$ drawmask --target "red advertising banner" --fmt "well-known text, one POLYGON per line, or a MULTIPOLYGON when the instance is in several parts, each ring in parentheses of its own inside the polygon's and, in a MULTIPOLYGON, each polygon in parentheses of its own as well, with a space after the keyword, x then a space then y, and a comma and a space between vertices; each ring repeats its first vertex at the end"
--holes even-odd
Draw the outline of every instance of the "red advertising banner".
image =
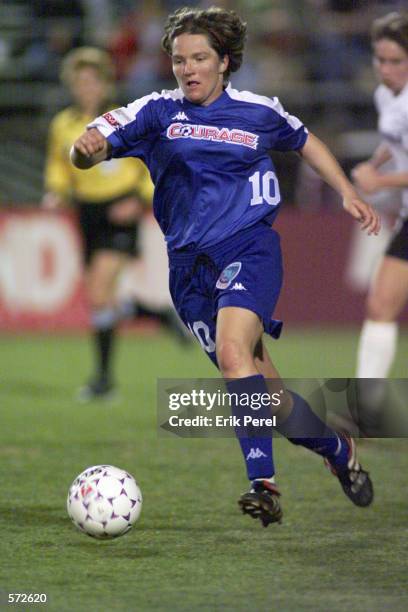
MULTIPOLYGON (((284 284, 276 315, 291 324, 359 324, 363 320, 365 294, 375 267, 388 239, 388 234, 385 230, 380 237, 368 237, 359 231, 358 225, 342 212, 335 214, 328 212, 308 213, 287 208, 280 213, 275 227, 281 235, 284 260, 284 284)), ((49 330, 81 329, 87 325, 88 316, 82 281, 80 240, 74 216, 69 213, 52 213, 37 210, 11 210, 0 211, 0 331, 49 330)), ((149 214, 142 223, 141 232, 142 259, 130 265, 128 271, 123 276, 122 291, 142 302, 161 308, 169 303, 167 284, 167 257, 163 239, 155 220, 149 214)))
POLYGON ((35 210, 0 211, 0 329, 9 331, 18 330, 76 328, 84 327, 87 322, 87 312, 81 280, 81 245, 73 216, 67 213, 52 213, 35 210))

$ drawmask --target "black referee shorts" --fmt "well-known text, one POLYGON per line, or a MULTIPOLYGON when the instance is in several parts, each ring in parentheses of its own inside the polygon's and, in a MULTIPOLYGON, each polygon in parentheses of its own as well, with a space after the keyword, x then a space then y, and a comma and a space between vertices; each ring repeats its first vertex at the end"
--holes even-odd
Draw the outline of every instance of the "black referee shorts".
POLYGON ((94 252, 100 250, 110 250, 134 256, 138 254, 138 223, 134 222, 124 225, 113 224, 109 219, 109 210, 116 203, 124 198, 135 194, 126 194, 114 199, 97 203, 93 203, 77 201, 76 204, 78 211, 80 228, 83 240, 84 258, 85 263, 88 264, 94 252))
POLYGON ((404 220, 400 219, 397 223, 396 229, 393 237, 386 251, 386 255, 398 258, 403 260, 408 261, 408 219, 404 220))

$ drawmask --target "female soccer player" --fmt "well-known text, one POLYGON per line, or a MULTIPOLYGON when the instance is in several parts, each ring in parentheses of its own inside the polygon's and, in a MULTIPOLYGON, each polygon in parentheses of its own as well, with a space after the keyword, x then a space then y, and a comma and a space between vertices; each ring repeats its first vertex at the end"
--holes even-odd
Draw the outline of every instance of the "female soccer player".
POLYGON ((130 159, 113 161, 99 165, 88 173, 81 173, 70 164, 69 153, 73 140, 79 136, 96 114, 111 109, 114 90, 114 68, 108 53, 96 48, 84 47, 73 50, 65 57, 60 76, 72 95, 73 104, 56 115, 50 126, 48 150, 45 171, 45 181, 46 193, 43 200, 43 207, 53 210, 71 204, 78 210, 80 227, 84 244, 84 257, 86 269, 86 287, 91 310, 91 321, 96 351, 96 364, 94 377, 78 393, 78 400, 85 401, 97 398, 107 399, 112 396, 113 387, 111 367, 114 335, 118 314, 115 298, 116 281, 121 270, 131 256, 135 254, 137 233, 137 221, 142 211, 142 202, 150 202, 153 196, 153 187, 147 169, 140 160, 130 159))
POLYGON ((383 141, 370 160, 357 166, 353 172, 354 181, 361 190, 367 193, 373 193, 386 188, 400 189, 402 193, 402 205, 395 233, 387 250, 382 259, 369 293, 366 309, 366 317, 361 334, 358 355, 357 374, 358 378, 383 378, 387 377, 395 355, 398 333, 397 320, 408 300, 408 16, 392 13, 375 21, 372 30, 372 39, 374 55, 374 67, 381 83, 375 93, 375 102, 379 115, 379 130, 383 141), (393 162, 393 172, 381 173, 381 166, 391 158, 393 162))
MULTIPOLYGON (((124 107, 97 118, 74 144, 71 153, 73 163, 80 168, 87 168, 110 157, 137 156, 144 160, 151 172, 155 184, 154 211, 167 240, 170 266, 170 289, 177 311, 226 379, 229 392, 237 395, 268 392, 266 380, 279 377, 261 340, 264 332, 278 338, 282 324, 272 318, 282 282, 282 272, 279 236, 271 227, 280 206, 279 186, 268 150, 297 151, 343 196, 344 207, 370 234, 379 232, 379 217, 359 197, 326 147, 294 117, 285 112, 278 100, 235 90, 228 82, 229 76, 241 66, 247 27, 233 11, 213 7, 207 10, 184 8, 169 16, 162 41, 163 47, 171 57, 178 89, 148 95, 124 107)), ((329 429, 314 414, 307 403, 298 395, 288 392, 279 409, 280 430, 290 439, 322 455, 339 478, 345 492, 358 505, 368 505, 372 499, 372 485, 368 475, 357 462, 353 442, 329 429)), ((280 494, 275 483, 271 435, 255 434, 238 426, 237 431, 252 487, 238 500, 242 511, 260 520, 264 526, 281 519, 280 494)), ((231 409, 238 419, 249 411, 238 403, 231 409)), ((257 411, 257 417, 271 417, 271 405, 257 411)))

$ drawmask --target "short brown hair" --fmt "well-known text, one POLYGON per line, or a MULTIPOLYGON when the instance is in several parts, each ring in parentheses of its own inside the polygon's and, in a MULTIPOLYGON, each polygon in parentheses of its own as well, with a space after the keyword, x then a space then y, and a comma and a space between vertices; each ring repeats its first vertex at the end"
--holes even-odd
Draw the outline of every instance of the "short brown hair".
POLYGON ((408 14, 402 14, 395 12, 393 12, 375 20, 372 27, 372 42, 373 44, 382 39, 387 39, 399 44, 408 54, 408 14))
POLYGON ((115 80, 115 70, 114 65, 108 52, 102 49, 94 47, 80 47, 72 50, 65 56, 61 66, 60 76, 62 81, 65 85, 69 85, 77 72, 84 68, 92 68, 96 71, 100 78, 109 84, 113 84, 115 80))
POLYGON ((229 64, 223 79, 228 79, 230 73, 238 70, 242 64, 246 35, 247 26, 234 11, 213 6, 208 9, 202 10, 189 7, 181 8, 170 14, 164 29, 165 33, 162 39, 162 47, 168 55, 172 56, 172 44, 175 38, 183 33, 196 34, 203 34, 207 36, 210 45, 217 53, 221 60, 226 54, 229 58, 229 64))

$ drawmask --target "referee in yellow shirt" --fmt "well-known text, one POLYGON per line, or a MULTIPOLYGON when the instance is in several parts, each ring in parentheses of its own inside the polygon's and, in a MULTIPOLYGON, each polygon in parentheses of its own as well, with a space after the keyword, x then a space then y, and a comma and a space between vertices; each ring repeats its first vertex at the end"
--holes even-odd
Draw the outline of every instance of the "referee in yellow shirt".
POLYGON ((148 171, 142 162, 133 158, 107 161, 85 172, 77 169, 70 163, 69 154, 71 146, 94 117, 117 106, 114 102, 114 67, 108 54, 100 49, 90 47, 76 48, 68 54, 62 63, 61 78, 72 94, 73 104, 56 115, 50 125, 48 147, 45 169, 45 193, 42 204, 45 209, 57 209, 71 204, 77 209, 83 239, 86 286, 91 313, 91 322, 96 348, 96 362, 95 373, 86 385, 79 390, 78 397, 80 401, 112 398, 114 391, 111 367, 114 333, 119 314, 115 299, 116 280, 130 256, 137 254, 137 227, 144 205, 152 201, 153 187, 148 171))

